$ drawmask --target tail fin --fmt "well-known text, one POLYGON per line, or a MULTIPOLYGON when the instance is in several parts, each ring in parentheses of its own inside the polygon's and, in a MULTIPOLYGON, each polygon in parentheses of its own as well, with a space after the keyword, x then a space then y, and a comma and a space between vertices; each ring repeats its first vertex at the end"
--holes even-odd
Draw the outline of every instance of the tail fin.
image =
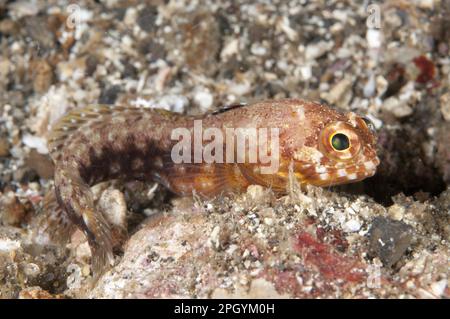
POLYGON ((89 228, 85 227, 88 238, 89 245, 91 250, 92 260, 91 260, 94 282, 98 280, 101 275, 111 267, 114 263, 113 246, 110 227, 101 213, 97 211, 95 215, 88 212, 85 216, 89 216, 87 218, 89 228))

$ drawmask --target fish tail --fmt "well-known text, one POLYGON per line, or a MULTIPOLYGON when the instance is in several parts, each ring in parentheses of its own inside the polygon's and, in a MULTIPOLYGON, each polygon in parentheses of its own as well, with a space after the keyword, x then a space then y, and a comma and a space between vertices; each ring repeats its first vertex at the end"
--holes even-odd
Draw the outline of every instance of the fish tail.
POLYGON ((90 227, 89 231, 88 240, 91 251, 92 258, 91 262, 92 266, 92 270, 94 281, 97 281, 102 274, 109 269, 114 262, 113 247, 110 228, 108 224, 101 214, 101 213, 97 211, 97 215, 93 219, 94 224, 90 221, 89 223, 90 227))
POLYGON ((100 211, 95 209, 92 193, 88 184, 84 182, 76 172, 78 170, 71 168, 57 169, 55 176, 55 182, 56 198, 70 219, 84 232, 87 237, 92 256, 92 261, 91 261, 94 279, 96 280, 113 264, 114 260, 112 239, 110 226, 100 211))

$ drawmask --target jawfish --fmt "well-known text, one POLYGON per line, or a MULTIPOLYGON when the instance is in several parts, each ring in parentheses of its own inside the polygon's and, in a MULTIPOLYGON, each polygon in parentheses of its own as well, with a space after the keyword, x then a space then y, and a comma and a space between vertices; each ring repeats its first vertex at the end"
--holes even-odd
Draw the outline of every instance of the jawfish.
POLYGON ((189 196, 195 193, 205 197, 211 197, 230 192, 242 192, 252 183, 271 188, 278 193, 285 193, 291 171, 300 183, 321 186, 327 186, 357 182, 374 175, 379 162, 376 152, 376 136, 370 122, 353 113, 343 114, 325 105, 298 99, 284 99, 264 101, 244 106, 236 106, 199 116, 188 116, 155 108, 138 108, 122 106, 95 105, 74 109, 56 123, 48 138, 50 153, 55 165, 54 199, 60 208, 58 216, 53 216, 53 220, 62 220, 67 217, 86 234, 91 249, 94 274, 98 275, 113 262, 113 249, 110 227, 101 212, 96 209, 90 187, 97 183, 111 179, 134 180, 159 183, 180 196, 189 196), (201 141, 196 140, 195 124, 199 121, 205 131, 212 128, 217 142, 219 133, 223 133, 221 141, 211 153, 215 159, 219 153, 223 153, 223 160, 215 161, 195 160, 196 147, 204 151, 213 136, 201 141), (191 162, 174 161, 174 148, 179 147, 180 139, 174 139, 173 132, 180 128, 194 137, 183 146, 193 146, 185 155, 191 162), (263 142, 265 147, 264 152, 256 154, 269 158, 276 169, 268 173, 263 170, 269 163, 258 156, 253 157, 247 152, 257 149, 263 142), (257 132, 255 137, 250 134, 246 143, 236 142, 244 132, 257 132), (228 136, 230 131, 236 133, 231 140, 228 136), (265 131, 266 140, 258 133, 265 131))

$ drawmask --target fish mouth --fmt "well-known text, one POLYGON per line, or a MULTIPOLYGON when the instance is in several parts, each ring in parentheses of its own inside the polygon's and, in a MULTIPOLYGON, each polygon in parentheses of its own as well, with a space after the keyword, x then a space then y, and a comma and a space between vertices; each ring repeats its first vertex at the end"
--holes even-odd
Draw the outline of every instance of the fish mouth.
POLYGON ((381 163, 377 156, 373 158, 365 161, 361 164, 350 165, 343 168, 338 168, 331 166, 316 167, 313 171, 309 170, 306 174, 302 174, 301 180, 305 182, 317 186, 329 186, 345 184, 357 182, 373 176, 376 172, 377 166, 381 163))

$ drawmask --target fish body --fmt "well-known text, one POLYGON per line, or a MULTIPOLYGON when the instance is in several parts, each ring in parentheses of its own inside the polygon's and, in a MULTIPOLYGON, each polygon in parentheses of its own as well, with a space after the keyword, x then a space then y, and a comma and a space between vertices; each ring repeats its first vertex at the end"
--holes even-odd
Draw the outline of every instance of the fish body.
POLYGON ((374 132, 365 120, 353 113, 342 114, 324 105, 297 99, 266 101, 199 116, 188 116, 157 109, 97 105, 73 110, 55 125, 48 138, 51 156, 55 164, 55 194, 60 207, 87 236, 92 251, 94 272, 99 274, 113 259, 110 229, 102 214, 96 210, 90 188, 94 184, 111 179, 134 180, 160 183, 174 193, 185 196, 195 193, 205 197, 211 197, 230 192, 243 192, 250 184, 259 184, 280 193, 285 192, 291 170, 300 183, 321 186, 328 186, 355 182, 373 175, 379 162, 375 149, 376 139, 374 132), (258 153, 252 157, 252 151, 258 153))

